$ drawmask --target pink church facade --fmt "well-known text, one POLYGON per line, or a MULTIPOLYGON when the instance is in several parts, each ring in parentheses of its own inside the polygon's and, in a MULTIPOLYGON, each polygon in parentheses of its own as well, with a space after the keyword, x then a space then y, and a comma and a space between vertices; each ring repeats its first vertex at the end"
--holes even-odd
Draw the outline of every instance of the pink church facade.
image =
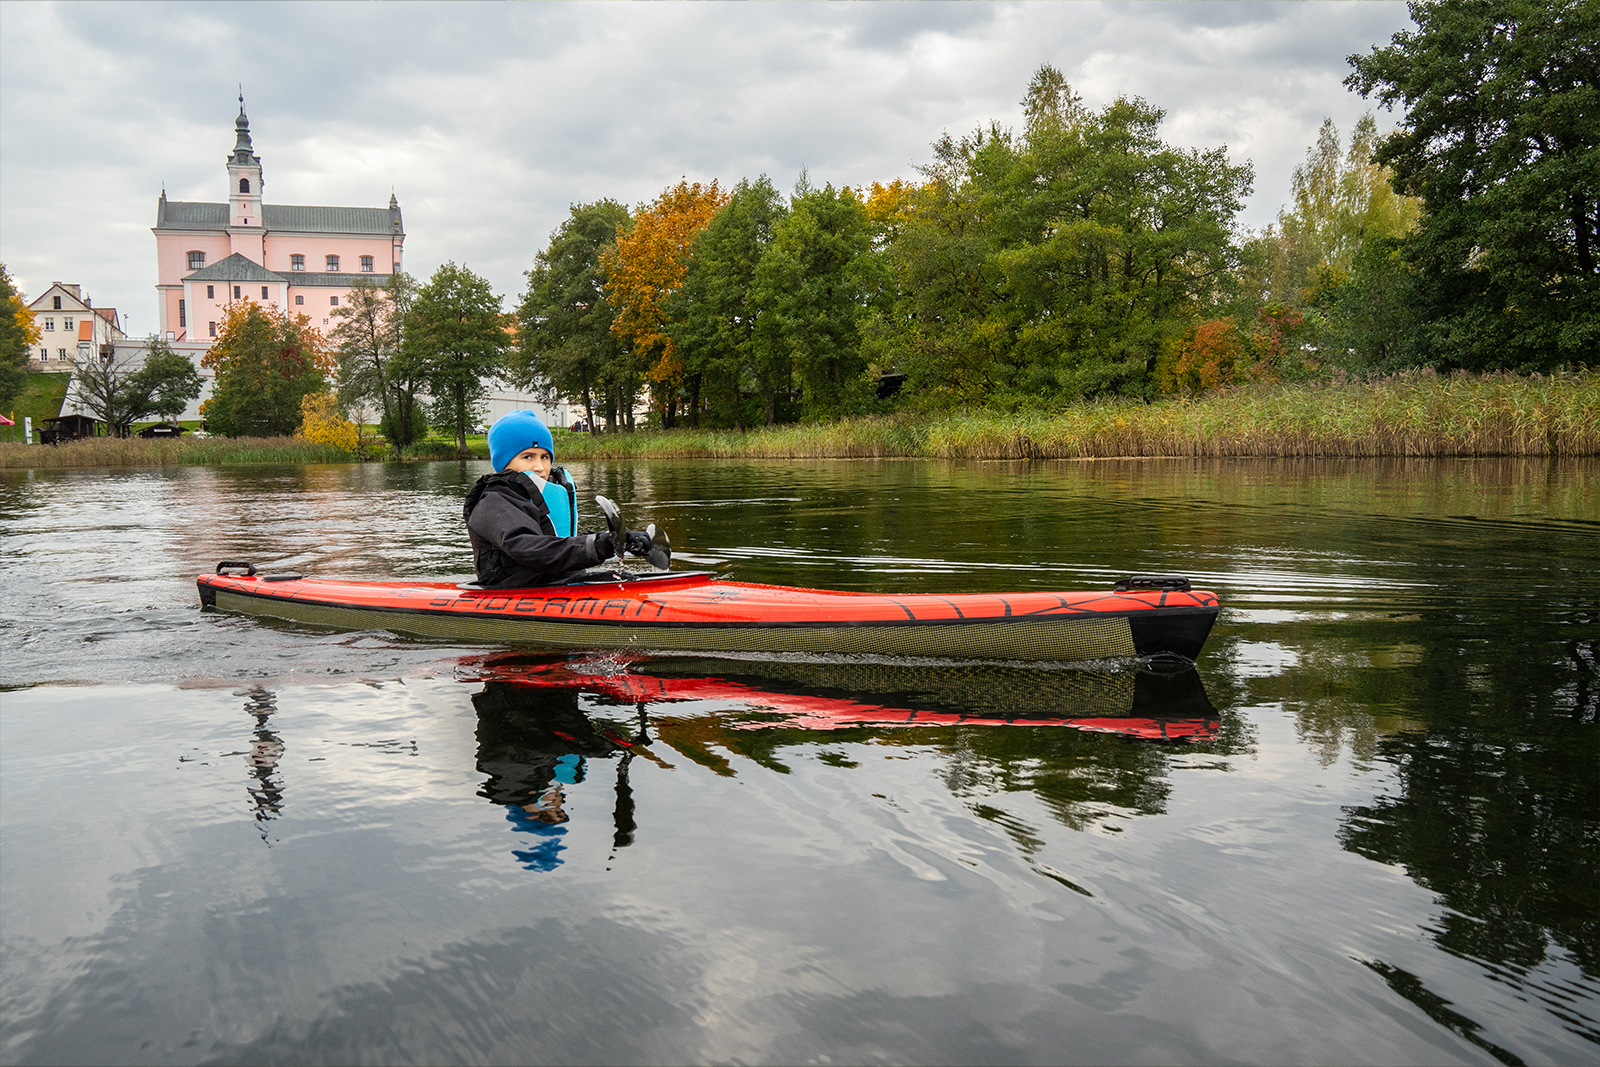
POLYGON ((158 201, 156 227, 160 331, 168 340, 210 344, 230 303, 251 300, 307 315, 314 327, 327 334, 337 322, 331 311, 345 303, 350 286, 361 276, 382 281, 402 268, 404 232, 400 207, 392 194, 388 208, 293 206, 263 203, 261 158, 253 154, 249 126, 242 104, 236 124, 236 146, 227 159, 227 203, 168 201, 164 191, 158 201))

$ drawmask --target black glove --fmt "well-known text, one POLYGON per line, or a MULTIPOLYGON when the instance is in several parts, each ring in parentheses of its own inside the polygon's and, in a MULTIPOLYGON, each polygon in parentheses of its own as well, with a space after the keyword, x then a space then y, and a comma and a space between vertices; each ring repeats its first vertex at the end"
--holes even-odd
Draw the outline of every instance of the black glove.
POLYGON ((609 529, 595 533, 594 548, 601 563, 605 563, 617 555, 612 537, 609 529))
POLYGON ((634 530, 626 530, 625 534, 626 540, 626 552, 636 556, 647 556, 652 547, 652 538, 648 533, 634 530))

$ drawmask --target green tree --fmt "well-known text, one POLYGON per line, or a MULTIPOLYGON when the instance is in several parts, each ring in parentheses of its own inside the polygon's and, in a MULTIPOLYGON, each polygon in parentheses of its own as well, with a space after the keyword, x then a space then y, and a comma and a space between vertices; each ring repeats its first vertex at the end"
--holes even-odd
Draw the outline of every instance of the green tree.
POLYGON ((294 315, 250 301, 240 301, 225 309, 217 340, 201 361, 217 373, 213 396, 201 408, 209 430, 227 436, 285 436, 293 434, 301 420, 302 399, 308 394, 323 391, 336 364, 331 348, 305 315, 294 315))
POLYGON ((388 441, 397 448, 408 447, 425 428, 417 393, 421 385, 414 362, 403 354, 406 317, 416 296, 416 279, 403 272, 396 272, 381 282, 374 278, 356 278, 343 305, 332 312, 338 321, 329 338, 338 348, 338 388, 340 402, 348 408, 375 405, 381 414, 380 429, 388 441))
POLYGON ((1251 168, 1229 162, 1225 150, 1186 150, 1167 145, 1158 136, 1163 112, 1139 99, 1120 98, 1097 112, 1086 108, 1057 69, 1044 65, 1034 76, 1023 104, 1026 122, 1021 138, 995 125, 958 140, 945 136, 935 143, 935 160, 922 171, 928 182, 908 199, 878 255, 892 284, 866 329, 867 351, 881 369, 900 369, 923 399, 938 403, 1053 404, 1079 396, 1109 393, 1149 395, 1159 358, 1205 314, 1230 299, 1238 253, 1231 240, 1235 217, 1251 185, 1251 168))
POLYGON ((536 256, 534 267, 525 274, 529 283, 518 310, 519 331, 516 345, 508 356, 508 370, 514 382, 525 388, 548 388, 564 396, 581 398, 589 427, 595 427, 595 403, 613 381, 626 376, 623 346, 612 329, 616 311, 605 296, 605 274, 601 258, 629 219, 627 208, 607 198, 596 203, 572 205, 569 216, 553 234, 549 246, 536 256))
POLYGON ((1251 166, 1229 163, 1225 149, 1186 150, 1163 144, 1157 131, 1164 112, 1138 99, 1119 98, 1097 113, 1083 109, 1058 78, 1037 77, 1025 106, 1032 115, 1025 141, 999 191, 996 220, 1006 247, 995 256, 1006 277, 1006 317, 1015 326, 1018 376, 1011 386, 1030 396, 1067 397, 1105 392, 1146 393, 1163 347, 1215 299, 1235 265, 1231 236, 1233 221, 1251 187, 1251 166), (1042 94, 1060 102, 1035 101, 1042 94))
POLYGON ((1600 5, 1591 0, 1474 0, 1461 3, 1412 3, 1409 10, 1417 28, 1396 33, 1389 44, 1349 58, 1354 70, 1345 84, 1407 113, 1402 124, 1381 144, 1374 158, 1394 169, 1396 190, 1424 200, 1418 228, 1402 245, 1404 257, 1421 282, 1414 290, 1418 350, 1432 363, 1471 368, 1534 369, 1593 359, 1600 350, 1600 5))
POLYGON ((803 172, 785 215, 771 224, 771 242, 755 268, 752 299, 757 313, 754 334, 758 370, 767 398, 767 414, 770 423, 784 367, 791 365, 802 390, 805 415, 815 418, 833 417, 858 410, 870 393, 860 341, 860 323, 866 292, 858 260, 871 244, 871 225, 863 203, 850 189, 812 188, 803 172))
POLYGON ((8 406, 22 390, 26 377, 26 366, 29 346, 37 341, 39 335, 30 310, 23 301, 3 263, 0 263, 0 406, 8 406))
POLYGON ((487 380, 500 371, 509 339, 502 313, 502 302, 486 279, 451 261, 441 265, 418 293, 406 322, 405 348, 432 398, 431 419, 437 425, 454 427, 460 456, 467 458, 466 427, 477 418, 478 407, 487 391, 487 380))
POLYGON ((764 174, 753 183, 741 179, 728 200, 696 238, 684 283, 669 301, 670 332, 683 356, 691 394, 691 419, 697 426, 702 407, 715 425, 744 429, 757 413, 746 408, 748 394, 763 395, 768 425, 775 419, 776 377, 762 381, 757 330, 760 313, 756 289, 757 267, 772 242, 774 226, 787 214, 783 199, 764 174))

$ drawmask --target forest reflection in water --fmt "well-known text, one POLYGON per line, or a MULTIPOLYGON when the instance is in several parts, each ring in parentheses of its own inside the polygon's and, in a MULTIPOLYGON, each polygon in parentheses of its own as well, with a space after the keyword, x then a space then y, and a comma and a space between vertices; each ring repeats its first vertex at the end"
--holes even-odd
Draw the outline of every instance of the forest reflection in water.
POLYGON ((474 466, 47 473, 0 479, 0 628, 4 657, 0 1060, 90 1061, 150 1040, 151 1059, 321 1061, 334 1059, 921 1060, 1600 1062, 1600 595, 1600 464, 1519 460, 1039 464, 588 464, 579 482, 670 530, 685 562, 753 581, 912 591, 1095 588, 1120 572, 1183 571, 1225 606, 1197 670, 1179 674, 975 664, 545 655, 277 625, 196 611, 193 576, 232 556, 329 577, 463 577, 458 502, 474 466), (615 1003, 620 989, 647 1026, 600 1028, 579 1004, 615 1003), (229 1019, 185 1045, 192 1003, 229 1019), (81 804, 84 781, 119 801, 110 820, 81 804))

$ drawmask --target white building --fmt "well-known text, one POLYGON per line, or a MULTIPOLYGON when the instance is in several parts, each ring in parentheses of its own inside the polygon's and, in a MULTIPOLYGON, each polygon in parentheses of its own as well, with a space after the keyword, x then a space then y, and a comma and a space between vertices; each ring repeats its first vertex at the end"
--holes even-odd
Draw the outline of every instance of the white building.
POLYGON ((28 305, 35 315, 35 323, 40 333, 39 342, 29 349, 28 370, 65 373, 71 371, 77 360, 110 355, 112 345, 126 339, 115 308, 93 308, 91 299, 83 294, 78 284, 53 282, 48 289, 28 305))

